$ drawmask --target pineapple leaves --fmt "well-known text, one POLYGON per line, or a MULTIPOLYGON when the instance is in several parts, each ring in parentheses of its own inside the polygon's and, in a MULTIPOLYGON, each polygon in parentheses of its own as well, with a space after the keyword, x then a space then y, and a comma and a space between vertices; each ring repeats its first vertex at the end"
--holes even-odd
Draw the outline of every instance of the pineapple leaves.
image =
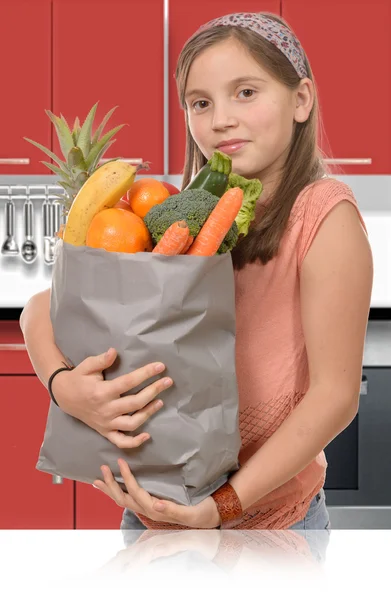
POLYGON ((94 146, 98 141, 103 131, 105 126, 118 106, 116 106, 113 108, 106 114, 101 123, 95 132, 92 141, 92 146, 94 146))
MULTIPOLYGON (((111 139, 124 125, 124 123, 114 128, 105 134, 91 149, 86 159, 87 170, 90 170, 91 166, 94 165, 96 166, 96 161, 97 157, 101 158, 103 154, 103 150, 106 145, 111 139)), ((108 149, 106 148, 104 151, 108 149)))
POLYGON ((46 114, 47 114, 54 125, 56 130, 62 152, 66 158, 70 150, 74 145, 72 135, 65 120, 53 114, 50 110, 46 110, 46 114))
POLYGON ((75 147, 76 146, 77 146, 78 139, 80 132, 80 122, 79 117, 76 117, 73 128, 72 135, 75 147))
POLYGON ((56 166, 50 163, 45 161, 41 161, 41 163, 45 165, 45 166, 56 174, 67 179, 68 179, 67 173, 59 167, 56 166))
POLYGON ((92 128, 93 122, 98 104, 97 102, 91 109, 86 118, 81 128, 78 138, 78 146, 81 150, 85 159, 88 155, 91 148, 91 140, 92 128))
POLYGON ((78 171, 86 171, 86 165, 81 149, 78 147, 73 147, 69 152, 67 158, 67 162, 70 168, 73 169, 75 168, 78 171))
POLYGON ((69 126, 64 116, 60 113, 60 117, 65 125, 68 129, 69 130, 70 130, 69 126))
POLYGON ((75 183, 79 189, 82 187, 89 177, 88 173, 86 172, 82 172, 80 173, 79 173, 75 180, 75 183))
POLYGON ((98 153, 96 157, 88 168, 89 173, 92 174, 98 167, 99 162, 102 157, 106 152, 108 149, 116 140, 112 140, 108 142, 103 146, 103 147, 98 153))
POLYGON ((67 166, 66 166, 65 162, 60 159, 50 150, 41 144, 32 140, 28 138, 24 137, 25 140, 34 145, 46 154, 56 162, 61 168, 62 169, 67 170, 67 166))

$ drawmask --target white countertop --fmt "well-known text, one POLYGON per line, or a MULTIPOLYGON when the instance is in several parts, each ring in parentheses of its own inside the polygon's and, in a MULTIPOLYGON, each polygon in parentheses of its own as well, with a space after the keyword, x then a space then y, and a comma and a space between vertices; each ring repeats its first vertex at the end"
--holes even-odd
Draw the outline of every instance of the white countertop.
POLYGON ((294 531, 274 531, 222 532, 216 531, 154 532, 150 539, 125 547, 121 531, 0 531, 0 553, 3 590, 7 590, 6 599, 24 597, 55 600, 73 598, 114 600, 124 594, 126 598, 157 599, 165 598, 186 600, 259 598, 310 599, 387 597, 389 593, 389 550, 391 546, 391 531, 332 531, 328 539, 328 532, 306 532, 307 539, 294 531), (326 558, 322 563, 315 558, 319 549, 323 552, 327 545, 326 558))
POLYGON ((364 367, 377 367, 382 366, 391 367, 391 321, 374 321, 370 320, 368 324, 367 329, 363 361, 364 367))

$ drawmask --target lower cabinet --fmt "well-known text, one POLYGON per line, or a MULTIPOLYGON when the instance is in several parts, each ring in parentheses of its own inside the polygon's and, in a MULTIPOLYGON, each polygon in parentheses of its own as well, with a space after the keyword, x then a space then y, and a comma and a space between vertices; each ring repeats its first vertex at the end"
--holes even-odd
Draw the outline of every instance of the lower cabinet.
POLYGON ((2 422, 0 441, 0 453, 2 464, 0 502, 0 529, 72 529, 74 525, 74 482, 65 479, 62 484, 54 483, 51 475, 40 472, 35 468, 44 433, 49 401, 48 394, 37 377, 33 375, 8 375, 0 374, 0 399, 2 422))
POLYGON ((123 510, 104 494, 90 485, 63 479, 58 484, 58 479, 35 469, 45 430, 50 399, 47 391, 35 374, 28 356, 18 322, 0 320, 0 397, 1 419, 0 454, 2 464, 0 492, 0 529, 119 529, 123 510))
POLYGON ((76 483, 75 504, 75 529, 119 529, 122 517, 123 510, 112 500, 102 492, 91 485, 78 482, 76 483))

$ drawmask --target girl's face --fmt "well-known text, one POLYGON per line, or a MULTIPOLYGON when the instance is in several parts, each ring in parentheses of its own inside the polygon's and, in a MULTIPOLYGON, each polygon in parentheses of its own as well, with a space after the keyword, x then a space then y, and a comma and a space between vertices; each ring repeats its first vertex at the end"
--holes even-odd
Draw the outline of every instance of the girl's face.
POLYGON ((257 63, 245 48, 237 40, 230 38, 202 51, 194 61, 190 69, 187 82, 185 98, 190 130, 194 140, 207 160, 217 148, 232 157, 232 171, 246 177, 258 177, 265 184, 267 180, 273 180, 285 161, 293 133, 294 121, 307 120, 312 105, 309 86, 300 85, 300 90, 292 90, 275 79, 257 63))

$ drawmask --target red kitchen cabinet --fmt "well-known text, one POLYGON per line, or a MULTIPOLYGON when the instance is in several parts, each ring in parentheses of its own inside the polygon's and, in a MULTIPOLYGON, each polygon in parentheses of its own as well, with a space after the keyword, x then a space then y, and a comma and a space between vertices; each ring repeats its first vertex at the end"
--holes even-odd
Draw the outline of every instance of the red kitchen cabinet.
POLYGON ((47 173, 47 169, 40 162, 43 158, 42 152, 24 140, 24 136, 37 140, 49 147, 51 146, 51 125, 44 111, 51 106, 51 0, 3 0, 0 4, 0 21, 2 25, 0 39, 1 73, 2 86, 1 97, 0 128, 1 132, 0 143, 0 175, 11 174, 33 174, 47 173))
POLYGON ((325 129, 328 142, 323 141, 322 148, 335 159, 370 159, 371 164, 343 165, 335 169, 350 174, 391 174, 391 4, 390 0, 314 0, 282 0, 282 15, 295 30, 307 53, 318 85, 325 129))
POLYGON ((185 155, 185 132, 184 115, 179 102, 175 78, 176 63, 182 48, 186 41, 197 29, 201 25, 216 17, 235 12, 258 12, 262 11, 280 14, 280 0, 229 0, 215 0, 211 1, 205 0, 196 3, 186 2, 182 0, 170 0, 169 7, 169 94, 170 98, 169 115, 169 174, 183 174, 185 155))
MULTIPOLYGON (((110 108, 119 105, 105 130, 123 123, 128 124, 115 136, 117 140, 104 158, 121 156, 126 159, 141 158, 145 161, 151 161, 149 174, 163 174, 163 152, 164 148, 163 133, 164 111, 163 96, 164 82, 163 41, 164 23, 163 0, 53 0, 53 110, 55 114, 63 114, 71 125, 77 115, 83 120, 90 108, 99 100, 96 118, 97 124, 110 108)), ((56 138, 54 142, 54 153, 60 152, 56 138)))
POLYGON ((49 399, 46 391, 36 376, 30 375, 8 375, 0 374, 0 401, 2 413, 2 434, 0 440, 0 454, 2 458, 2 479, 3 485, 0 497, 0 529, 72 529, 74 525, 74 482, 66 480, 61 484, 53 484, 51 475, 40 472, 35 468, 45 428, 49 399))
POLYGON ((92 486, 84 483, 76 482, 75 507, 75 529, 119 529, 122 517, 123 509, 119 507, 116 503, 103 493, 92 486))

